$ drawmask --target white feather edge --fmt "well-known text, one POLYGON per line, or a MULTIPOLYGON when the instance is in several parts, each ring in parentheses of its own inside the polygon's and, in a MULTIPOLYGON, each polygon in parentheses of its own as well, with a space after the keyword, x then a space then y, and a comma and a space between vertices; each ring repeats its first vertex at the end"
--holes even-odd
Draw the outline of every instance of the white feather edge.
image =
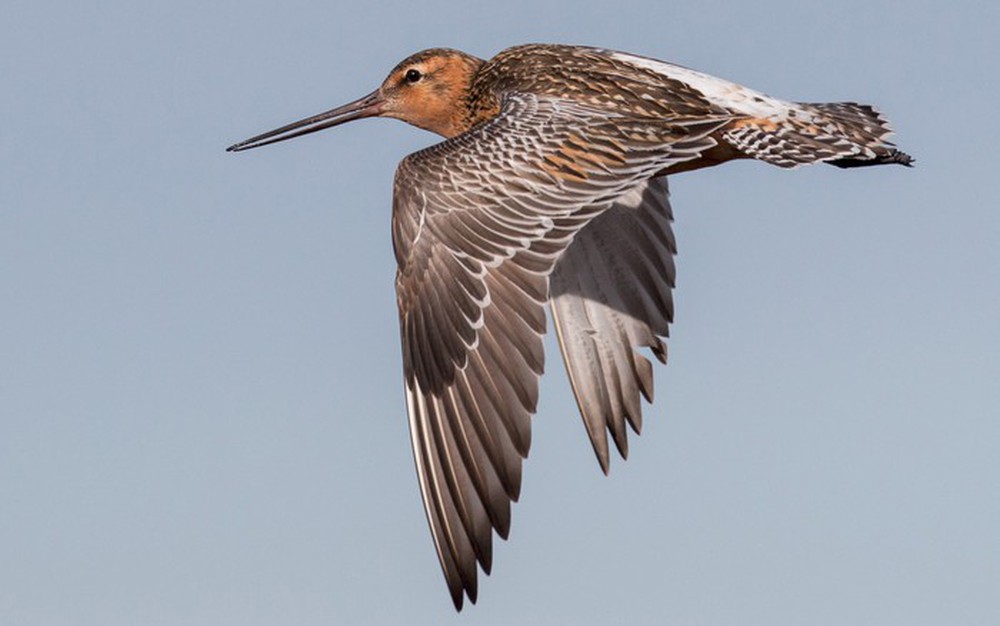
POLYGON ((795 111, 795 117, 806 122, 814 117, 807 111, 794 103, 778 99, 736 83, 681 66, 645 57, 619 52, 610 52, 611 57, 619 61, 644 69, 649 70, 673 80, 681 82, 700 92, 706 99, 720 107, 748 116, 778 121, 788 119, 790 111, 795 111))

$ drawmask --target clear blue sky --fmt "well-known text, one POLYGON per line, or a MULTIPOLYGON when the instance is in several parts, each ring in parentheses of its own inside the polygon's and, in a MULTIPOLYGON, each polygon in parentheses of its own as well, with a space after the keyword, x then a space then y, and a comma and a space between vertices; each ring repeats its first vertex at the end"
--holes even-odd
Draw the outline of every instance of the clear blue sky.
POLYGON ((7 0, 0 31, 0 623, 22 626, 226 626, 351 624, 980 625, 1000 624, 1000 195, 997 184, 1000 10, 996 3, 862 2, 497 2, 486 8, 446 2, 56 2, 7 0), (377 119, 236 156, 223 151, 232 142, 366 94, 399 59, 421 48, 450 45, 487 58, 508 45, 533 41, 595 44, 679 62, 792 100, 865 100, 884 109, 919 166, 846 171, 820 166, 791 172, 756 163, 734 164, 673 179, 680 277, 669 365, 657 369, 657 398, 629 460, 600 475, 552 342, 532 449, 509 543, 497 546, 494 575, 482 581, 480 604, 454 615, 421 510, 406 429, 389 234, 392 175, 399 158, 437 139, 397 122, 377 119))

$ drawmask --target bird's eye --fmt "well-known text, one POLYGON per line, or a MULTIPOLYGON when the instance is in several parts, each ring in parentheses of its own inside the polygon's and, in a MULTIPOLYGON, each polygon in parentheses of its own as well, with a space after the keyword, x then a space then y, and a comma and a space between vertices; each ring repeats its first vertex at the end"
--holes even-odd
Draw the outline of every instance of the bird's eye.
POLYGON ((423 74, 419 70, 415 69, 409 69, 405 75, 405 80, 409 83, 415 83, 421 80, 423 74))

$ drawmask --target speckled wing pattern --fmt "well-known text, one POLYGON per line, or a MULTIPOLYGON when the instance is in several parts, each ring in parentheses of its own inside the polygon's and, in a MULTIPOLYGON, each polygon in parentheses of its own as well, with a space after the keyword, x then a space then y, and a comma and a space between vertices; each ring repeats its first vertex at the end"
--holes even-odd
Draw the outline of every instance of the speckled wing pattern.
POLYGON ((618 199, 614 205, 583 228, 557 262, 550 280, 553 319, 567 372, 589 437, 603 471, 609 472, 608 432, 623 458, 628 456, 627 423, 638 435, 642 424, 641 397, 653 401, 653 366, 639 351, 647 347, 660 362, 666 362, 666 338, 673 315, 672 289, 674 285, 676 244, 670 223, 672 219, 666 176, 646 181, 618 199))
POLYGON ((636 119, 541 94, 507 92, 497 117, 463 134, 405 158, 397 172, 394 191, 393 240, 399 268, 396 280, 408 414, 415 462, 429 524, 454 604, 460 609, 465 594, 474 602, 477 596, 477 562, 488 574, 492 560, 492 530, 506 538, 510 522, 510 503, 519 497, 521 463, 530 446, 530 418, 535 410, 543 364, 544 305, 549 300, 549 276, 557 260, 581 228, 644 181, 673 164, 692 159, 716 143, 710 136, 729 118, 636 119))

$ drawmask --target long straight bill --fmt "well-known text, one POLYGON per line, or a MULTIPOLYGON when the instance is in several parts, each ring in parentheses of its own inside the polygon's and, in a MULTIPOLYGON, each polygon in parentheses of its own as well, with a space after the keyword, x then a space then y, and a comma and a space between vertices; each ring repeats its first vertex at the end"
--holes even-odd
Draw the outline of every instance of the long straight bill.
POLYGON ((350 121, 378 115, 381 111, 382 103, 379 92, 375 91, 367 96, 347 104, 264 133, 227 147, 227 152, 237 152, 278 142, 312 133, 350 121))

